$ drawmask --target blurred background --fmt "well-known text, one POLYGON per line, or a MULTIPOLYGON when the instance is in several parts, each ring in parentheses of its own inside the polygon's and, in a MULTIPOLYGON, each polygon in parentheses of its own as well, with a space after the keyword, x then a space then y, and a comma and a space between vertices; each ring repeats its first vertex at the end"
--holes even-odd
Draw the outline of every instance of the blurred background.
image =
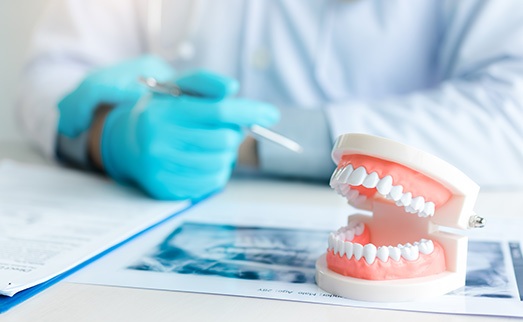
POLYGON ((21 70, 30 36, 36 22, 48 0, 0 0, 0 38, 0 140, 17 140, 23 138, 15 120, 14 105, 18 89, 19 74, 21 70))

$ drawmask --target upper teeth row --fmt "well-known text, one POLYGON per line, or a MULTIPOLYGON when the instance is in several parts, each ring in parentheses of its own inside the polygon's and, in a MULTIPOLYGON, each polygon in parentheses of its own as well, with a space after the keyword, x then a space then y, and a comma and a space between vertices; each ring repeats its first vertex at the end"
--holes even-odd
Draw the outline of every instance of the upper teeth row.
POLYGON ((368 174, 363 166, 353 169, 353 166, 350 164, 344 167, 337 168, 333 174, 330 181, 330 186, 340 194, 346 197, 356 205, 365 199, 365 196, 359 196, 356 190, 351 190, 349 186, 362 186, 366 188, 375 188, 379 193, 387 198, 392 200, 399 206, 403 206, 408 213, 416 213, 420 217, 424 217, 433 216, 435 211, 435 204, 432 202, 426 202, 423 196, 419 196, 413 197, 411 192, 403 192, 403 185, 393 185, 392 177, 388 175, 382 178, 375 172, 368 174))
POLYGON ((402 244, 398 244, 396 247, 392 246, 383 246, 377 247, 373 244, 369 243, 364 246, 358 243, 354 243, 345 239, 345 236, 338 233, 331 233, 328 242, 328 249, 339 255, 341 257, 345 256, 348 260, 354 257, 355 260, 360 260, 363 256, 368 264, 373 264, 377 257, 383 262, 387 262, 389 258, 395 261, 399 261, 401 257, 408 261, 414 261, 418 259, 420 254, 431 254, 434 250, 434 243, 430 240, 422 239, 418 242, 402 244))

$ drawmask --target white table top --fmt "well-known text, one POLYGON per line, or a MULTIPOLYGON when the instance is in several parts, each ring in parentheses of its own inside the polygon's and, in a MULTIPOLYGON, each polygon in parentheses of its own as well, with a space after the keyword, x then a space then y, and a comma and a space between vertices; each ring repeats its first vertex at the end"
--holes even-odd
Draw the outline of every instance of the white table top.
MULTIPOLYGON (((55 322, 66 321, 253 321, 332 321, 336 320, 395 321, 513 321, 514 319, 495 317, 435 314, 326 305, 241 297, 129 288, 89 285, 61 282, 51 287, 0 316, 0 321, 51 321, 55 322)), ((328 187, 300 183, 262 180, 258 181, 241 179, 230 182, 226 190, 220 197, 235 200, 244 200, 248 198, 284 198, 290 202, 313 203, 321 202, 340 203, 341 208, 343 201, 328 187), (315 198, 308 198, 303 194, 313 191, 315 198)), ((498 216, 510 218, 523 215, 518 211, 523 208, 523 192, 482 191, 475 208, 478 214, 484 216, 498 216)), ((9 157, 19 161, 27 161, 41 163, 49 163, 32 151, 22 142, 0 143, 0 158, 9 157)))

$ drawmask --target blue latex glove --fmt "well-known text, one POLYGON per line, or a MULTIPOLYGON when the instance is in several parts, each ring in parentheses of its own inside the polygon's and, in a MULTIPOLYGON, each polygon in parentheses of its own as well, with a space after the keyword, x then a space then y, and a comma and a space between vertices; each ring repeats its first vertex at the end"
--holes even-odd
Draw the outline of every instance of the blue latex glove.
POLYGON ((152 196, 159 199, 199 199, 223 187, 229 178, 237 156, 237 150, 244 137, 242 127, 257 124, 264 126, 270 126, 277 122, 279 115, 278 110, 269 104, 245 99, 231 98, 238 90, 238 83, 234 80, 206 72, 199 72, 180 78, 177 82, 180 87, 203 94, 206 98, 198 98, 185 96, 179 97, 151 94, 140 100, 137 105, 130 103, 121 103, 107 116, 102 134, 101 150, 103 163, 107 173, 118 180, 136 183, 152 196))
POLYGON ((160 81, 166 81, 173 80, 175 76, 174 69, 164 61, 154 56, 144 56, 138 59, 130 60, 114 66, 97 70, 89 74, 76 89, 66 96, 59 102, 58 107, 60 115, 58 129, 59 133, 68 137, 76 137, 80 134, 88 129, 91 123, 94 111, 100 103, 116 104, 123 103, 134 103, 147 92, 146 88, 137 82, 138 76, 146 76, 153 77, 160 81))

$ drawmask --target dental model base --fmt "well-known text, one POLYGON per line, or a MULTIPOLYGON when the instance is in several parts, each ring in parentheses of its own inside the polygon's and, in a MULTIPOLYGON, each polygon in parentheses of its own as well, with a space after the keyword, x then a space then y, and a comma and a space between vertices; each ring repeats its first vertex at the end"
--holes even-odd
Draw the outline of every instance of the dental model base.
POLYGON ((442 295, 465 285, 468 237, 441 230, 440 226, 463 230, 483 226, 483 219, 474 214, 473 209, 480 187, 453 166, 427 153, 387 139, 361 134, 347 134, 339 137, 332 151, 332 157, 338 166, 332 176, 330 185, 339 194, 345 197, 352 206, 372 213, 349 215, 348 225, 330 234, 327 252, 319 258, 316 264, 316 282, 323 289, 331 293, 352 299, 368 301, 407 301, 442 295))

